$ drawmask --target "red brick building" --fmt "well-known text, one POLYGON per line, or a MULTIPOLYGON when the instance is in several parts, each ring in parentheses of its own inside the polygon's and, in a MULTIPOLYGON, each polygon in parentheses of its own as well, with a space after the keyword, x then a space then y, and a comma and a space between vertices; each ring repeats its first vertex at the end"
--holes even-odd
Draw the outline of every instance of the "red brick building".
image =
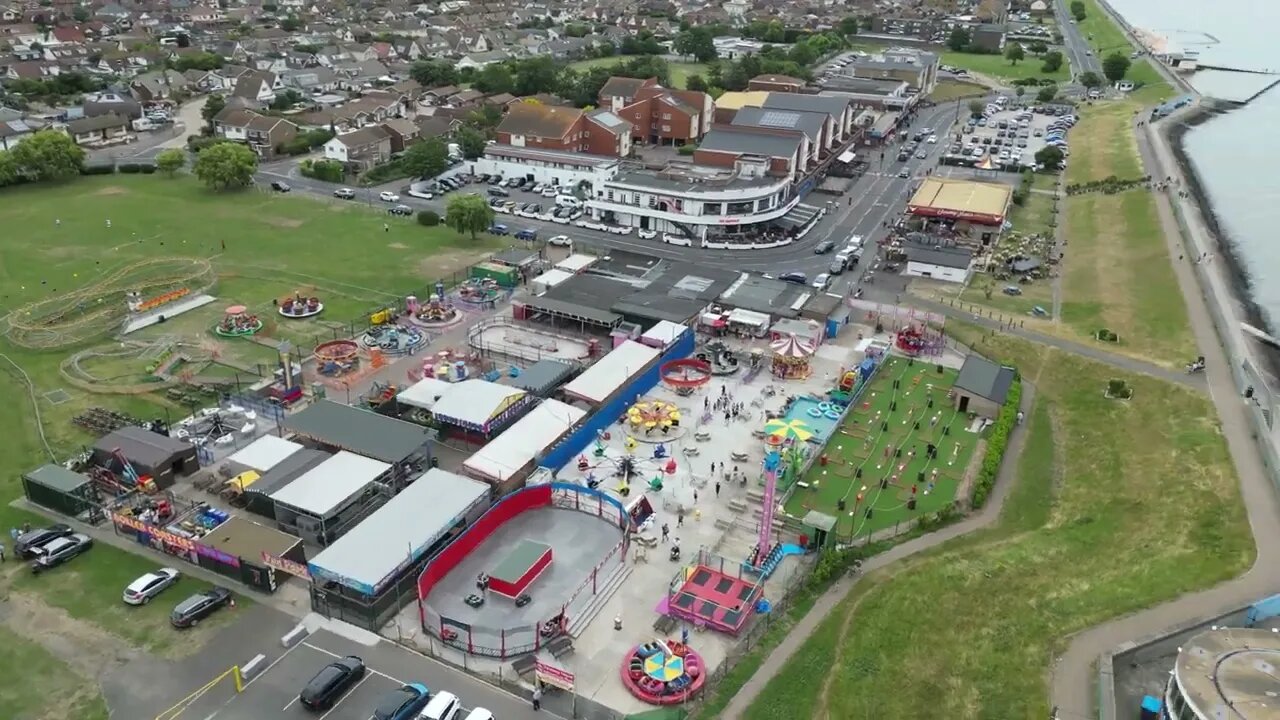
POLYGON ((801 92, 807 84, 804 80, 790 76, 766 74, 754 77, 748 83, 747 91, 754 91, 785 92, 796 93, 801 92))
POLYGON ((599 106, 608 109, 631 124, 633 128, 633 139, 651 144, 678 146, 698 141, 710 130, 714 114, 714 104, 710 96, 703 92, 674 90, 660 86, 655 78, 640 79, 612 77, 601 90, 598 97, 599 106))
POLYGON ((606 156, 623 157, 630 155, 632 134, 631 124, 606 108, 589 112, 577 108, 525 103, 517 103, 512 105, 497 130, 497 143, 514 146, 606 156))

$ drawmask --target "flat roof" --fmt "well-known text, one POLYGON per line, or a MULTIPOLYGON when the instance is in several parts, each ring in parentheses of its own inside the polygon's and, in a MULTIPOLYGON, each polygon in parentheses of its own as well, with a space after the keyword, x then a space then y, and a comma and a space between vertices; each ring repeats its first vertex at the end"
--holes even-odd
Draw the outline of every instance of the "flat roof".
POLYGON ((302 541, 298 538, 274 528, 268 527, 239 516, 233 516, 199 539, 200 543, 236 557, 245 559, 256 564, 261 564, 261 555, 264 551, 278 557, 283 555, 302 541))
POLYGON ((321 518, 326 518, 352 498, 361 493, 374 481, 390 469, 392 465, 346 451, 340 451, 272 494, 271 498, 276 502, 321 518))
POLYGON ((521 371, 518 377, 512 378, 510 382, 513 386, 523 389, 534 395, 544 396, 571 376, 580 370, 580 366, 576 362, 547 358, 538 361, 521 371))
POLYGON ((432 410, 440 399, 452 389, 452 383, 435 377, 424 377, 397 395, 396 400, 400 403, 428 410, 432 410))
POLYGON ((522 418, 490 441, 479 451, 463 462, 463 468, 493 481, 503 481, 521 471, 567 432, 586 415, 585 411, 554 399, 544 401, 522 418))
POLYGON ((195 455, 195 446, 188 442, 165 436, 137 426, 125 426, 113 431, 99 439, 94 445, 95 449, 107 453, 111 453, 118 449, 132 462, 154 468, 167 464, 176 455, 195 455))
POLYGON ((284 487, 303 474, 325 461, 331 457, 329 453, 309 448, 304 448, 279 463, 270 470, 262 474, 259 479, 245 488, 246 492, 256 493, 267 496, 284 487))
POLYGON ((571 273, 576 273, 589 267, 599 259, 595 256, 586 254, 572 254, 556 264, 555 268, 571 273))
MULTIPOLYGON (((793 157, 801 147, 802 135, 798 130, 795 135, 776 135, 743 131, 728 131, 721 129, 713 129, 704 136, 698 146, 700 150, 715 151, 749 155, 789 158, 793 157)), ((776 177, 769 180, 776 183, 776 177)))
POLYGON ((722 304, 779 317, 797 317, 805 299, 811 294, 808 288, 776 279, 748 273, 743 273, 740 278, 721 294, 720 299, 722 304))
POLYGON ((527 393, 522 389, 481 379, 469 379, 451 385, 449 390, 435 404, 431 411, 436 417, 479 426, 485 426, 506 410, 525 398, 527 393))
POLYGON ((661 354, 659 350, 627 339, 620 345, 564 387, 565 394, 596 404, 602 403, 646 366, 661 354))
POLYGON ((272 435, 265 435, 249 445, 230 456, 229 460, 238 465, 265 473, 296 452, 304 448, 301 444, 272 435))
POLYGON ((478 502, 486 503, 491 489, 485 483, 436 468, 432 468, 311 560, 309 567, 314 576, 329 579, 370 595, 375 594, 400 571, 422 557, 433 545, 464 518, 470 508, 478 502))
POLYGON ((1277 700, 1275 694, 1277 689, 1276 668, 1280 666, 1280 635, 1264 629, 1224 628, 1203 632, 1193 637, 1180 648, 1174 670, 1176 681, 1187 703, 1193 707, 1196 717, 1247 720, 1275 720, 1277 700))
POLYGON ((1012 195, 1012 188, 1007 185, 933 176, 925 179, 908 204, 908 212, 914 214, 961 219, 990 224, 1002 224, 1008 210, 1012 195))
POLYGON ((660 343, 664 347, 673 342, 683 334, 688 329, 687 326, 674 322, 666 320, 662 320, 641 335, 641 340, 649 340, 660 343))
POLYGON ((47 464, 25 474, 27 478, 34 481, 43 486, 63 492, 73 492, 91 481, 88 476, 74 472, 56 464, 47 464))
POLYGON ((575 273, 561 269, 553 268, 542 273, 534 278, 531 282, 531 284, 547 285, 548 287, 552 287, 574 276, 575 273))
POLYGON ((500 157, 509 157, 554 162, 576 166, 605 167, 619 163, 618 157, 602 156, 579 153, 516 147, 509 145, 495 143, 487 146, 484 154, 500 157))
POLYGON ((581 317, 589 321, 610 326, 621 320, 620 316, 609 309, 619 299, 635 291, 638 287, 622 280, 589 274, 578 274, 550 289, 542 296, 522 299, 527 306, 574 317, 581 317))
MULTIPOLYGON (((716 192, 738 189, 765 188, 786 183, 786 178, 746 175, 734 168, 673 163, 659 170, 652 170, 632 167, 619 172, 614 178, 604 181, 606 185, 640 188, 650 190, 654 189, 687 194, 716 192)), ((745 141, 733 149, 719 148, 727 152, 738 152, 742 154, 762 154, 742 149, 745 141)), ((799 143, 799 137, 782 137, 783 141, 794 141, 795 148, 785 155, 793 154, 799 143)), ((751 128, 747 126, 724 134, 745 135, 751 128)), ((761 137, 751 133, 749 138, 761 137)), ((770 136, 770 140, 777 138, 770 136)))
POLYGON ((412 455, 430 439, 429 431, 421 426, 380 415, 371 411, 322 399, 301 411, 286 418, 283 424, 287 430, 325 444, 387 462, 398 462, 412 455))
POLYGON ((723 93, 720 97, 715 99, 715 105, 716 109, 736 110, 745 107, 761 107, 770 93, 766 91, 737 91, 723 93))

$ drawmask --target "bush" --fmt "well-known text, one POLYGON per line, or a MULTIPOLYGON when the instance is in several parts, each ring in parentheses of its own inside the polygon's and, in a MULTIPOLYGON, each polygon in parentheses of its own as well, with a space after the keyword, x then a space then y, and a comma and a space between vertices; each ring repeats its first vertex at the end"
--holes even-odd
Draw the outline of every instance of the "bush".
POLYGON ((687 145, 680 146, 677 151, 679 155, 686 156, 691 156, 695 153, 697 149, 697 145, 693 144, 685 144, 687 145))
POLYGON ((982 463, 972 491, 971 502, 973 508, 978 509, 984 506, 996 481, 1008 443, 1009 437, 1015 425, 1020 404, 1021 388, 1021 381, 1018 377, 1011 386, 1005 404, 1002 408, 991 430, 982 463))
POLYGON ((138 164, 121 164, 118 168, 118 172, 122 174, 137 174, 140 169, 138 164))
POLYGON ((1115 399, 1127 399, 1131 398, 1133 394, 1133 390, 1127 386, 1126 380, 1118 379, 1110 379, 1108 383, 1106 394, 1109 397, 1115 399))
POLYGON ((143 174, 153 174, 157 171, 157 167, 153 164, 139 164, 138 167, 139 171, 143 174))
POLYGON ((1019 190, 1013 192, 1011 196, 1012 203, 1018 206, 1023 206, 1027 199, 1027 194, 1023 191, 1019 190))
POLYGON ((1106 328, 1103 328, 1098 330, 1095 336, 1099 341, 1113 343, 1118 342, 1118 335, 1106 328))
POLYGON ((436 212, 428 210, 418 212, 417 217, 418 223, 423 226, 432 227, 439 225, 441 221, 440 217, 436 212))
POLYGON ((223 139, 215 136, 193 136, 188 138, 187 142, 189 149, 193 152, 198 153, 203 150, 216 144, 223 141, 223 139))
POLYGON ((81 174, 86 176, 95 175, 107 175, 116 173, 116 168, 112 165, 86 165, 81 170, 81 174))
POLYGON ((300 173, 305 177, 316 179, 328 182, 339 183, 344 179, 345 173, 343 166, 340 162, 329 160, 304 160, 299 167, 300 173))

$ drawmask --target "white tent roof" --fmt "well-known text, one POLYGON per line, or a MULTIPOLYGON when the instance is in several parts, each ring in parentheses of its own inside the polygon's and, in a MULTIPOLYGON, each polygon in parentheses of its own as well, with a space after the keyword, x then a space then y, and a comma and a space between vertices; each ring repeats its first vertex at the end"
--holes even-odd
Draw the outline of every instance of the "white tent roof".
POLYGON ((232 463, 264 473, 277 465, 295 452, 303 448, 301 444, 272 435, 265 435, 254 442, 232 455, 229 459, 232 463))
POLYGON ((760 313, 740 308, 734 308, 728 315, 728 321, 732 323, 754 326, 767 327, 770 321, 770 316, 760 313))
POLYGON ((322 518, 326 517, 359 493, 390 468, 389 464, 345 451, 340 451, 329 459, 321 463, 271 495, 274 501, 322 518))
POLYGON ((574 276, 574 274, 565 270, 553 268, 537 276, 531 281, 531 285, 538 286, 544 286, 549 289, 558 285, 574 276))
POLYGON ((556 264, 555 268, 563 270, 567 272, 575 274, 584 270, 594 264, 598 259, 594 256, 583 254, 573 254, 556 264))
POLYGON ((486 507, 490 488, 484 483, 433 467, 425 474, 316 556, 309 564, 313 572, 322 577, 326 576, 370 594, 377 592, 379 586, 404 566, 417 559, 461 519, 479 501, 486 507))
POLYGON ((404 404, 428 410, 432 409, 438 400, 451 390, 453 384, 437 378, 424 378, 397 395, 397 401, 404 404))
POLYGON ((480 379, 469 379, 458 383, 451 384, 448 391, 437 401, 432 409, 434 415, 482 426, 488 422, 506 405, 527 394, 525 390, 480 379))
POLYGON ((651 341, 658 344, 664 348, 677 339, 687 329, 684 325, 665 320, 659 322, 642 335, 640 339, 651 341))
POLYGON ((627 340, 572 381, 563 387, 566 394, 594 403, 601 403, 661 354, 659 350, 633 341, 627 340))
POLYGON ((465 470, 496 481, 503 481, 522 469, 585 416, 585 411, 554 399, 550 399, 543 402, 521 419, 492 440, 462 464, 465 470))

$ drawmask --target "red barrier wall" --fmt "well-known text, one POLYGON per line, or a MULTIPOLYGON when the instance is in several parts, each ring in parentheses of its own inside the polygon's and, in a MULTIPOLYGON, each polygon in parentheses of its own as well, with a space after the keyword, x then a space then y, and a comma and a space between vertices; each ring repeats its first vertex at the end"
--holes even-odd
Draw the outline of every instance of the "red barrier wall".
POLYGON ((477 521, 430 560, 418 578, 419 603, 424 601, 436 584, 446 576, 469 554, 492 535, 494 531, 511 519, 530 509, 550 506, 552 501, 552 485, 546 484, 523 489, 506 497, 483 514, 477 521))

